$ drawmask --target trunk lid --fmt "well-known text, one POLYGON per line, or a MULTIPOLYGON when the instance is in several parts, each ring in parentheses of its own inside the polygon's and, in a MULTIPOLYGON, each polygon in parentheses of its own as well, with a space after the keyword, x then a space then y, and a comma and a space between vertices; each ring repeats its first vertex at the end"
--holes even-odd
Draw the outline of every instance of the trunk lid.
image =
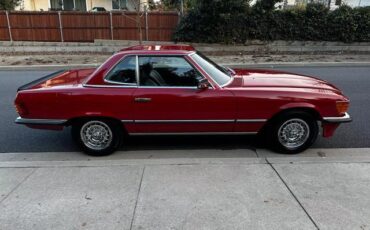
POLYGON ((46 88, 65 87, 71 87, 76 86, 83 83, 86 78, 90 76, 90 75, 95 69, 96 68, 92 68, 88 69, 66 70, 60 70, 40 78, 24 85, 18 88, 18 91, 34 89, 46 88))

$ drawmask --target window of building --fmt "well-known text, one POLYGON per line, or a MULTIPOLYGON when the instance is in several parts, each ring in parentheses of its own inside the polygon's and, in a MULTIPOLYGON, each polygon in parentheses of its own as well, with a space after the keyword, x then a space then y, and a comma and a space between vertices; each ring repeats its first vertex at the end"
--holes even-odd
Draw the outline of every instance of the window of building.
POLYGON ((50 8, 53 10, 73 10, 86 11, 86 0, 50 0, 50 8))
POLYGON ((112 9, 127 9, 127 0, 112 0, 112 9))

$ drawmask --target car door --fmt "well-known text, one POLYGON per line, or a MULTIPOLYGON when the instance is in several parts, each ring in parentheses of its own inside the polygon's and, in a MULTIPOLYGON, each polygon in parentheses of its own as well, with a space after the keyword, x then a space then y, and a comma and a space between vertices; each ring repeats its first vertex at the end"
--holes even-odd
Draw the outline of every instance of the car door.
POLYGON ((198 81, 205 77, 183 56, 175 56, 154 55, 150 56, 138 56, 138 65, 139 85, 134 93, 133 102, 134 131, 136 134, 161 133, 205 133, 232 132, 234 128, 236 107, 232 93, 226 90, 213 86, 203 89, 197 89, 198 81))

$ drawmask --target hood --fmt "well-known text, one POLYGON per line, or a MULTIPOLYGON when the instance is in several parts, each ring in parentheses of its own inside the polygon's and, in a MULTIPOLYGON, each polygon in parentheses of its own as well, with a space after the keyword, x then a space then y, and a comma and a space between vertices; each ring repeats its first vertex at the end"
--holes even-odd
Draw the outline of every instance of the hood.
POLYGON ((95 69, 91 68, 93 69, 88 69, 66 70, 62 70, 48 75, 22 86, 17 91, 32 89, 48 88, 63 87, 71 87, 76 86, 83 83, 84 81, 95 69))
POLYGON ((325 81, 312 77, 280 71, 265 70, 241 69, 234 69, 235 72, 234 79, 229 85, 228 87, 270 87, 293 88, 308 88, 325 90, 340 91, 340 90, 331 84, 325 81))

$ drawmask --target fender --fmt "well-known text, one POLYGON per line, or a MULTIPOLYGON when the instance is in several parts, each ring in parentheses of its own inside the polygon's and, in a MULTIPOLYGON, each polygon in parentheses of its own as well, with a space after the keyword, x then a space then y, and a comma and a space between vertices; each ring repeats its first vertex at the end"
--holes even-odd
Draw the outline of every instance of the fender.
POLYGON ((278 113, 274 114, 274 116, 279 113, 285 110, 292 109, 306 108, 309 109, 316 111, 320 117, 321 120, 323 116, 319 108, 313 104, 306 102, 293 102, 291 103, 285 104, 279 108, 281 110, 278 113))

